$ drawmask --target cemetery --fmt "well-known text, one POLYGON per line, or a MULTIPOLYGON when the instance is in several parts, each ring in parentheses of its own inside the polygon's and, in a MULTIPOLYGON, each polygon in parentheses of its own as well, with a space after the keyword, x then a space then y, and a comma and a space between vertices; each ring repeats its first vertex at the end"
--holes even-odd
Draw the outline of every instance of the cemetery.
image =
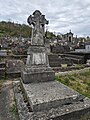
MULTIPOLYGON (((27 20, 28 24, 33 26, 32 29, 30 27, 30 33, 32 30, 31 37, 31 38, 20 39, 16 38, 9 38, 8 40, 8 37, 0 39, 0 44, 3 43, 0 49, 0 94, 3 95, 2 89, 4 88, 2 84, 3 84, 2 80, 4 80, 11 79, 12 83, 13 93, 15 98, 14 105, 15 105, 13 109, 18 112, 17 113, 18 119, 23 120, 89 120, 90 118, 90 66, 89 62, 90 56, 89 47, 89 43, 85 43, 86 47, 84 46, 83 52, 82 50, 81 52, 81 48, 75 49, 75 51, 70 50, 70 47, 73 46, 73 40, 76 40, 76 38, 73 39, 73 34, 70 29, 69 33, 63 35, 62 38, 66 44, 61 45, 62 41, 59 41, 59 43, 51 45, 47 39, 47 36, 45 36, 45 25, 49 25, 49 21, 46 18, 46 16, 42 14, 39 10, 36 10, 29 16, 27 20), (5 43, 4 39, 8 41, 5 43)), ((8 90, 6 94, 10 94, 8 92, 8 90)), ((76 45, 75 41, 74 42, 76 45)))

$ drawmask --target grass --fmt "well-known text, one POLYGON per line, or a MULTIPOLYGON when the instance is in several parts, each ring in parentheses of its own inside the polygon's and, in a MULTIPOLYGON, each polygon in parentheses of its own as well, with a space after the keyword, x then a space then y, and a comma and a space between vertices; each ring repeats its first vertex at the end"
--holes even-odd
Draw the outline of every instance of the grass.
POLYGON ((0 89, 1 89, 4 82, 4 79, 0 79, 0 89))
POLYGON ((68 86, 73 89, 84 95, 85 95, 85 96, 90 98, 90 70, 84 73, 76 74, 77 73, 70 75, 60 76, 56 76, 56 80, 57 80, 62 83, 66 85, 67 86, 68 86))
POLYGON ((10 107, 10 111, 13 115, 17 115, 17 109, 15 104, 14 104, 10 107))
POLYGON ((75 64, 75 66, 79 68, 83 67, 83 64, 75 64))
POLYGON ((18 112, 15 99, 14 97, 14 103, 10 106, 9 110, 11 114, 12 114, 15 119, 15 120, 19 120, 18 112))

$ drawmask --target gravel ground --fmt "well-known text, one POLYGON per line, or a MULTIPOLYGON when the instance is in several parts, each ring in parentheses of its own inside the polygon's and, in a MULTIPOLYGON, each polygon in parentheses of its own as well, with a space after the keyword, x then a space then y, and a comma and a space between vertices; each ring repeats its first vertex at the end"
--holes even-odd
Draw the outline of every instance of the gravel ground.
POLYGON ((11 110, 14 108, 11 106, 15 105, 14 98, 14 94, 12 85, 12 81, 10 80, 6 81, 3 82, 5 83, 3 83, 1 88, 0 91, 0 120, 18 120, 18 119, 17 115, 14 114, 14 110, 11 110))
POLYGON ((78 74, 76 73, 82 73, 86 72, 90 70, 90 67, 86 68, 78 70, 67 71, 63 72, 58 72, 54 74, 58 76, 60 75, 63 76, 71 74, 76 74, 74 73, 78 74))

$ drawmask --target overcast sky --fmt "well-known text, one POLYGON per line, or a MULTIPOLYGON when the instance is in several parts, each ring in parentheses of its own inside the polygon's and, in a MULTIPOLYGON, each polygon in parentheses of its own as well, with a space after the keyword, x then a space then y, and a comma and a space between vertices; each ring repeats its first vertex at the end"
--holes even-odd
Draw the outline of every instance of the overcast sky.
POLYGON ((49 20, 48 30, 62 33, 67 33, 71 29, 74 34, 74 35, 83 36, 90 36, 90 0, 0 0, 0 21, 4 20, 8 21, 10 19, 12 21, 20 23, 27 23, 27 17, 31 14, 37 9, 41 11, 46 17, 47 20, 49 20))

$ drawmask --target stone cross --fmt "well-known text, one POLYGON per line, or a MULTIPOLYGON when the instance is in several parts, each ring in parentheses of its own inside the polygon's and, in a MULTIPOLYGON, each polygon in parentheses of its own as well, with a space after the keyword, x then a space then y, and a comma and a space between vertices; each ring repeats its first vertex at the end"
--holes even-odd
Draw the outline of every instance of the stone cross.
POLYGON ((38 10, 37 10, 32 14, 34 15, 30 15, 27 20, 30 25, 33 25, 32 35, 32 39, 31 44, 34 45, 44 45, 44 39, 43 39, 45 32, 45 24, 48 24, 48 22, 45 18, 45 15, 42 15, 40 11, 38 10))

